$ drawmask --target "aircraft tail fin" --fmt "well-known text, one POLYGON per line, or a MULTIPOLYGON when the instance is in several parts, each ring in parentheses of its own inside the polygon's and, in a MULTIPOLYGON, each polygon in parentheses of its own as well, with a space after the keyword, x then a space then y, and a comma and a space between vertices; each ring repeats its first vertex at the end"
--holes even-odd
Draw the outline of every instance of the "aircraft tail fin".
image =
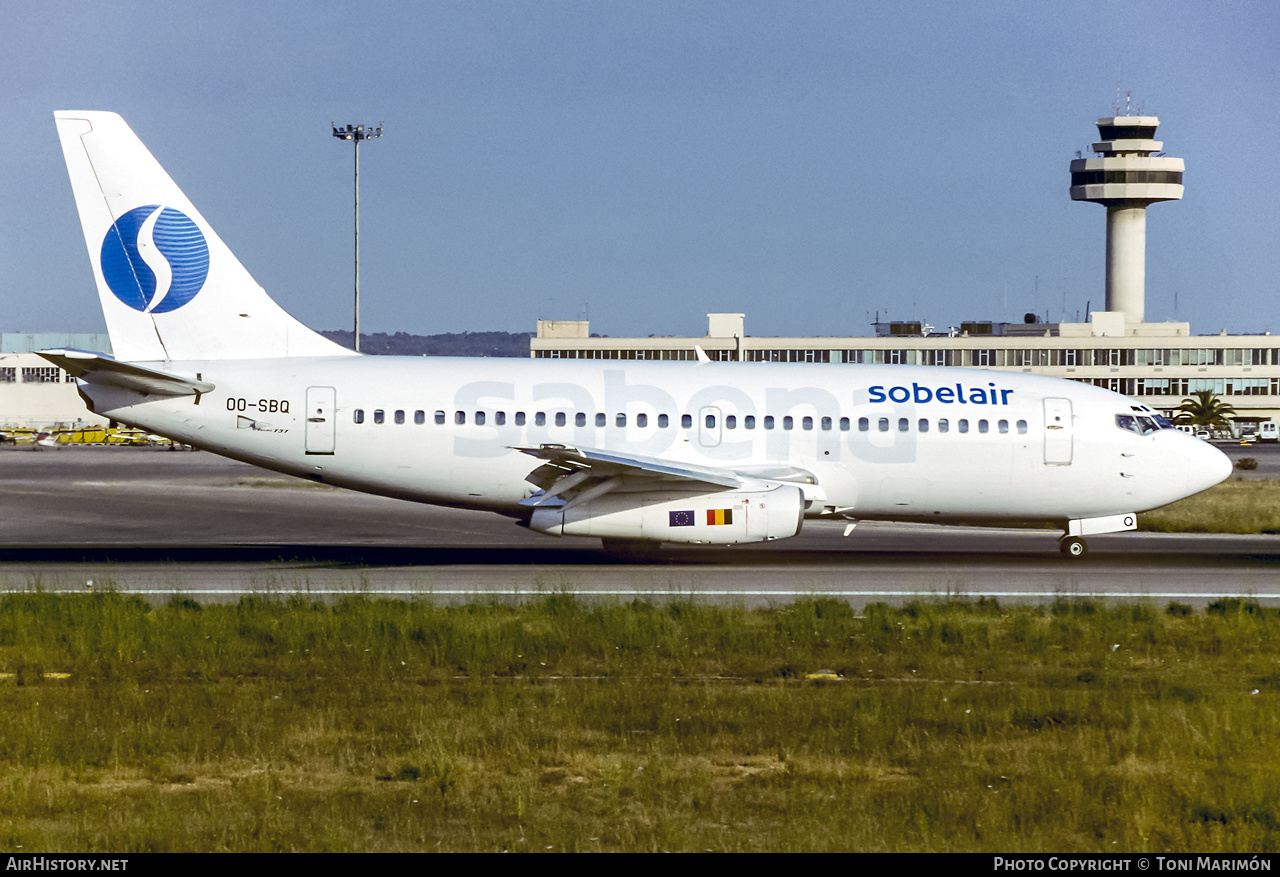
POLYGON ((209 360, 305 356, 356 355, 301 324, 279 307, 255 281, 119 115, 107 112, 59 111, 55 118, 115 358, 125 361, 209 360))

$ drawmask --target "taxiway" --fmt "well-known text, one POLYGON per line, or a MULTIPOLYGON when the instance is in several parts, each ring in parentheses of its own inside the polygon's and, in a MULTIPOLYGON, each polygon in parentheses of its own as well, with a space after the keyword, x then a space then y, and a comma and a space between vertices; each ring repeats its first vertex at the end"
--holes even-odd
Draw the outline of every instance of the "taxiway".
MULTIPOLYGON (((530 532, 497 515, 442 509, 319 486, 203 453, 139 448, 69 448, 37 451, 8 448, 0 457, 0 590, 81 590, 111 588, 157 597, 180 592, 204 600, 234 600, 247 593, 325 597, 347 594, 426 596, 444 600, 514 598, 560 591, 605 598, 711 599, 752 605, 825 594, 859 604, 951 596, 990 596, 1013 601, 1087 596, 1205 604, 1226 595, 1280 602, 1280 536, 1124 533, 1090 538, 1091 554, 1082 562, 1065 561, 1057 552, 1057 531, 863 523, 845 539, 841 523, 807 522, 801 536, 776 543, 729 548, 665 548, 658 563, 636 567, 604 555, 597 540, 547 537, 530 532)), ((1262 478, 1280 466, 1280 447, 1264 446, 1227 452, 1257 457, 1262 478)))

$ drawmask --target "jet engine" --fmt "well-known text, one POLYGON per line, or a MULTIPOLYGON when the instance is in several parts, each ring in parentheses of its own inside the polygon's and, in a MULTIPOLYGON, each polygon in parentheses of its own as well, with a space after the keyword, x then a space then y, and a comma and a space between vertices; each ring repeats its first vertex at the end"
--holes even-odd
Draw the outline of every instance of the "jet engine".
POLYGON ((550 535, 594 536, 610 539, 721 545, 768 541, 794 536, 800 532, 805 510, 804 492, 797 484, 766 484, 761 486, 708 493, 672 491, 613 492, 579 503, 554 501, 534 507, 528 526, 533 530, 550 535))

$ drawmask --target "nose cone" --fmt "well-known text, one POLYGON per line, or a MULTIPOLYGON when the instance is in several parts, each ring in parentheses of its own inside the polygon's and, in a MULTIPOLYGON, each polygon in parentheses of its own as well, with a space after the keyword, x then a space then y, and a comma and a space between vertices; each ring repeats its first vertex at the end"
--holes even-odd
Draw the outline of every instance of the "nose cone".
POLYGON ((1186 436, 1190 444, 1183 453, 1186 470, 1188 495, 1200 492, 1221 482, 1230 476, 1233 466, 1231 460, 1221 451, 1208 442, 1186 436))

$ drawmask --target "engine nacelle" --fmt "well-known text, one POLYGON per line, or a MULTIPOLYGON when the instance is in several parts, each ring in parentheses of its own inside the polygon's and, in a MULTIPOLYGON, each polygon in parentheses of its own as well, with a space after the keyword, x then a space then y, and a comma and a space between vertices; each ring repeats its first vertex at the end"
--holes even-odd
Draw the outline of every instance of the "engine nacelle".
POLYGON ((803 493, 798 485, 772 483, 760 487, 710 493, 694 493, 674 491, 616 492, 574 506, 550 505, 536 507, 529 522, 530 529, 551 535, 591 536, 616 539, 723 545, 767 541, 790 537, 800 533, 806 505, 803 493))

